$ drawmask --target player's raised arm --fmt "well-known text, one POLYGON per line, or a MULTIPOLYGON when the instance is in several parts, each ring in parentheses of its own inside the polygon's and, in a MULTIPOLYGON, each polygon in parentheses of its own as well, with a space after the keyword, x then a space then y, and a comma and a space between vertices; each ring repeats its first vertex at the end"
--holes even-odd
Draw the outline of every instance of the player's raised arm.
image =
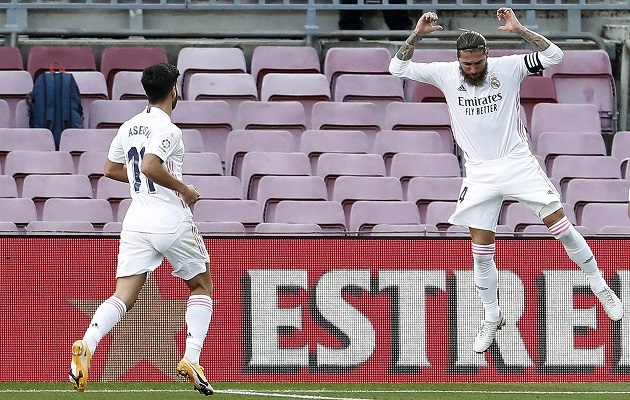
POLYGON ((422 37, 434 31, 443 29, 443 26, 433 24, 438 20, 437 14, 430 12, 425 12, 420 18, 412 34, 406 39, 405 43, 401 46, 396 55, 399 59, 404 61, 412 59, 411 58, 416 45, 422 37))

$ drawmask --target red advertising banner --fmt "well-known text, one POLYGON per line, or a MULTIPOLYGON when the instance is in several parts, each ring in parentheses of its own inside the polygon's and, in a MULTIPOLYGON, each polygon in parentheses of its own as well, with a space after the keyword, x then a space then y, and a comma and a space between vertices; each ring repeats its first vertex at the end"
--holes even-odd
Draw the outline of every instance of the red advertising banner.
MULTIPOLYGON (((211 381, 360 382, 469 382, 625 381, 630 380, 630 317, 614 323, 608 319, 589 288, 584 274, 568 259, 560 243, 552 239, 504 239, 497 242, 496 258, 500 279, 499 300, 507 321, 489 352, 481 356, 472 351, 472 343, 483 313, 473 285, 470 241, 461 239, 214 238, 205 240, 212 258, 214 313, 201 361, 211 381)), ((21 237, 0 239, 0 380, 65 381, 69 367, 71 343, 82 336, 96 307, 113 293, 118 239, 108 238, 21 237), (30 375, 12 373, 23 370, 29 365, 30 375)), ((185 339, 184 315, 188 293, 185 284, 172 276, 167 262, 150 278, 135 306, 100 344, 91 362, 90 381, 161 381, 175 379, 175 365, 183 354, 185 339)), ((608 281, 624 301, 625 314, 630 316, 630 240, 596 239, 589 242, 608 281)))

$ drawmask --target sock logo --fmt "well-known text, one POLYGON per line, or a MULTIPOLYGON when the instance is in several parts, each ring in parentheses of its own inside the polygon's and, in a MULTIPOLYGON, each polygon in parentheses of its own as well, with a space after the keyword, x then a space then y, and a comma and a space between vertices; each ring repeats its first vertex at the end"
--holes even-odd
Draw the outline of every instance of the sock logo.
POLYGON ((192 335, 189 331, 187 334, 187 338, 192 338, 192 335))
POLYGON ((485 290, 489 289, 487 287, 483 287, 476 285, 475 286, 476 288, 480 290, 485 290))
POLYGON ((98 329, 99 327, 97 323, 93 323, 89 326, 92 327, 96 328, 98 329))
POLYGON ((594 256, 592 256, 588 258, 583 264, 586 264, 593 260, 594 256))

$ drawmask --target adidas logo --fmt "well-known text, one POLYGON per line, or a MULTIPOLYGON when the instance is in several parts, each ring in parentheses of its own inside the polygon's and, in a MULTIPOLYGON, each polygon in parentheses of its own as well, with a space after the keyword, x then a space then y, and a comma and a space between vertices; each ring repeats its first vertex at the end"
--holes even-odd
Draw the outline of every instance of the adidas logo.
POLYGON ((458 89, 458 91, 466 91, 466 87, 465 89, 464 85, 460 85, 458 89))
POLYGON ((90 325, 90 327, 99 328, 98 324, 96 323, 94 323, 90 325))
POLYGON ((553 194, 555 193, 551 190, 548 190, 547 194, 553 194))
POLYGON ((192 335, 189 331, 187 334, 187 338, 192 338, 192 335))

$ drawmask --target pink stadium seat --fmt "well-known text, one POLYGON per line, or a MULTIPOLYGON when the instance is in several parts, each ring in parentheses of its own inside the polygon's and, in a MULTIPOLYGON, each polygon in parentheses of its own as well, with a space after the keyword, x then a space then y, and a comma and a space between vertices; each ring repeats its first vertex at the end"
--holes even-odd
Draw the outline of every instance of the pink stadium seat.
POLYGON ((285 223, 262 223, 255 226, 254 233, 262 235, 268 234, 273 235, 297 235, 301 236, 306 235, 317 235, 322 233, 322 229, 318 224, 285 223))
POLYGON ((628 166, 628 162, 630 159, 630 131, 618 131, 613 137, 611 149, 611 156, 615 158, 619 161, 619 165, 624 179, 628 179, 630 176, 626 174, 628 166))
POLYGON ((114 75, 111 91, 111 100, 148 100, 141 82, 142 71, 120 71, 114 75))
POLYGON ((8 103, 4 100, 0 99, 0 128, 10 128, 12 124, 11 120, 12 118, 8 103))
POLYGON ((195 224, 201 234, 206 235, 241 235, 246 234, 246 228, 242 223, 238 222, 208 222, 204 221, 202 222, 196 222, 195 224))
POLYGON ((370 102, 376 105, 379 113, 379 118, 384 118, 386 108, 389 103, 394 102, 404 102, 403 81, 399 78, 389 75, 361 75, 347 74, 338 76, 334 90, 334 96, 333 100, 339 102, 370 102))
POLYGON ((403 201, 402 187, 398 179, 390 177, 352 176, 340 176, 335 180, 332 195, 329 199, 341 203, 347 218, 347 223, 349 223, 348 218, 351 206, 354 202, 362 200, 387 201, 403 201))
POLYGON ((252 198, 260 203, 263 208, 263 220, 266 222, 274 222, 277 204, 282 201, 289 200, 320 200, 325 201, 328 197, 325 184, 322 178, 314 176, 264 176, 259 180, 257 191, 252 194, 252 198))
POLYGON ((420 217, 418 209, 414 203, 402 201, 356 201, 351 207, 349 217, 349 231, 356 232, 370 231, 376 224, 420 224, 420 217))
MULTIPOLYGON (((591 232, 598 233, 606 233, 601 230, 606 227, 623 227, 626 229, 630 228, 630 218, 628 218, 628 205, 621 203, 591 203, 584 205, 580 220, 580 225, 587 227, 591 232)), ((607 229, 607 233, 611 233, 614 229, 607 229)))
MULTIPOLYGON (((451 127, 450 117, 447 104, 439 103, 390 103, 387 108, 383 129, 392 130, 406 130, 435 131, 439 133, 442 138, 445 149, 455 149, 454 144, 451 127)), ((446 150, 450 152, 454 152, 454 150, 446 150)))
POLYGON ((309 176, 311 172, 310 163, 307 156, 303 153, 262 152, 252 151, 243 156, 242 173, 240 177, 243 185, 243 192, 245 198, 253 199, 257 192, 260 178, 265 175, 282 175, 309 176))
POLYGON ((91 105, 89 119, 89 128, 94 129, 118 129, 123 123, 143 110, 148 105, 147 101, 141 100, 95 100, 91 105))
POLYGON ((251 75, 255 79, 257 89, 260 91, 264 77, 268 74, 273 73, 320 73, 320 67, 319 56, 316 50, 311 46, 266 46, 262 45, 255 48, 252 54, 251 63, 251 75))
POLYGON ((92 223, 85 221, 32 221, 25 228, 27 234, 61 234, 94 233, 95 229, 92 223))
POLYGON ((87 176, 81 175, 47 175, 31 174, 24 178, 21 197, 32 199, 35 202, 44 201, 50 198, 92 198, 93 194, 91 185, 87 176))
POLYGON ((318 159, 324 153, 345 153, 364 154, 368 152, 368 144, 366 135, 362 131, 342 130, 307 130, 302 134, 300 142, 300 151, 308 155, 311 163, 312 172, 315 173, 318 159))
POLYGON ((511 227, 516 232, 521 232, 528 225, 544 225, 541 219, 523 205, 519 203, 511 203, 502 210, 499 219, 499 223, 511 227))
POLYGON ((223 175, 223 168, 221 160, 218 154, 207 152, 199 152, 195 153, 185 153, 182 174, 190 176, 208 176, 223 175))
POLYGON ((372 150, 376 134, 381 130, 381 121, 378 116, 377 108, 374 104, 365 102, 319 102, 313 107, 313 111, 311 123, 311 129, 320 130, 359 130, 365 133, 368 140, 368 150, 372 150))
POLYGON ((15 150, 7 154, 5 161, 4 175, 14 176, 18 185, 18 191, 21 187, 21 182, 24 177, 31 174, 45 174, 49 175, 62 174, 74 174, 74 164, 70 153, 61 151, 19 151, 15 150))
POLYGON ((415 153, 398 153, 392 157, 390 176, 395 177, 400 180, 405 192, 409 180, 415 177, 421 176, 442 177, 460 177, 461 175, 459 163, 456 156, 450 153, 425 154, 415 153))
POLYGON ((85 151, 79 157, 77 172, 78 174, 87 176, 90 180, 94 191, 96 191, 98 179, 103 176, 108 153, 107 151, 85 151))
POLYGON ((317 102, 327 102, 331 100, 331 94, 327 79, 323 74, 317 74, 311 73, 307 74, 289 73, 271 73, 265 75, 260 91, 260 101, 299 101, 303 106, 305 111, 307 123, 311 120, 312 111, 314 106, 317 102))
POLYGON ((242 199, 243 195, 242 184, 239 178, 234 176, 219 176, 197 175, 185 175, 183 179, 185 183, 194 185, 200 194, 200 199, 242 199))
POLYGON ((77 129, 71 128, 63 130, 60 140, 60 151, 67 151, 73 156, 75 163, 75 167, 78 167, 78 159, 81 154, 87 151, 94 151, 107 152, 113 139, 117 133, 117 129, 77 129))
POLYGON ((435 225, 425 224, 394 224, 378 223, 371 229, 370 236, 412 236, 416 237, 419 236, 423 237, 428 236, 440 236, 438 229, 435 225))
POLYGON ((4 175, 0 175, 0 198, 13 198, 18 197, 17 186, 14 178, 10 176, 4 175))
POLYGON ((10 129, 2 128, 0 131, 0 154, 5 154, 12 151, 54 151, 55 149, 52 134, 48 129, 38 128, 16 128, 10 129))
POLYGON ((410 101, 415 102, 442 103, 446 103, 445 97, 442 91, 433 85, 421 82, 412 81, 408 81, 408 86, 412 87, 411 97, 410 101))
POLYGON ((0 70, 24 70, 24 65, 22 56, 19 48, 15 47, 6 46, 2 46, 0 49, 0 70))
POLYGON ((32 221, 37 220, 37 214, 35 204, 31 199, 23 198, 0 198, 0 221, 15 223, 18 227, 23 227, 32 221))
POLYGON ((108 222, 114 222, 111 206, 107 200, 101 199, 80 199, 58 198, 50 198, 44 203, 42 221, 86 221, 92 223, 97 229, 102 227, 108 222))
POLYGON ((355 154, 333 153, 324 153, 319 157, 316 167, 316 175, 324 179, 328 193, 332 193, 335 180, 340 176, 386 176, 386 171, 384 161, 378 154, 355 154))
POLYGON ((415 203, 419 208, 421 215, 425 216, 428 204, 434 201, 456 202, 459 197, 462 184, 463 178, 459 177, 426 177, 414 177, 409 180, 405 186, 404 199, 415 203))
POLYGON ((408 131, 382 130, 375 136, 374 153, 378 154, 384 159, 388 175, 390 175, 392 158, 395 154, 403 152, 406 153, 436 153, 451 152, 453 149, 445 149, 443 142, 439 134, 434 131, 408 131))
POLYGON ((610 58, 605 50, 599 49, 595 50, 564 50, 563 62, 543 71, 543 75, 552 79, 556 90, 558 102, 565 104, 593 104, 599 113, 601 130, 606 133, 612 133, 616 131, 617 108, 617 96, 610 58))
POLYGON ((15 223, 6 221, 0 221, 0 233, 5 234, 16 234, 20 232, 20 230, 15 223))
POLYGON ((196 129, 182 129, 182 139, 186 153, 194 153, 205 152, 205 146, 201 132, 196 129))
POLYGON ((179 87, 182 91, 182 97, 185 99, 189 98, 188 94, 188 90, 190 86, 189 81, 192 75, 200 72, 211 73, 247 73, 245 57, 243 50, 237 47, 227 48, 219 47, 215 48, 189 47, 184 47, 179 51, 177 61, 177 67, 180 73, 179 82, 179 87))
POLYGON ((236 118, 239 105, 244 101, 254 101, 258 100, 258 91, 254 79, 251 75, 242 73, 195 73, 190 78, 190 83, 186 95, 185 100, 197 101, 200 100, 224 100, 230 107, 232 118, 231 124, 236 125, 236 118))
POLYGON ((216 101, 179 101, 171 116, 172 122, 182 129, 195 129, 200 132, 204 143, 204 149, 199 151, 213 152, 219 155, 224 161, 226 139, 229 132, 232 128, 231 123, 231 117, 229 105, 223 101, 218 100, 216 101))
POLYGON ((289 131, 283 130, 233 130, 228 135, 226 145, 226 174, 241 176, 243 158, 245 154, 251 151, 278 152, 294 152, 296 148, 294 137, 289 131))
POLYGON ((598 179, 580 179, 576 178, 569 181, 567 184, 563 194, 563 201, 573 208, 575 214, 578 221, 581 221, 582 211, 583 207, 589 203, 622 203, 627 205, 628 201, 628 190, 630 186, 630 181, 619 179, 602 180, 598 179))
POLYGON ((92 103, 96 100, 109 100, 109 95, 105 78, 101 72, 97 71, 74 71, 72 73, 81 94, 81 102, 83 110, 85 128, 89 127, 89 117, 92 103))
POLYGON ((306 114, 303 105, 296 101, 272 102, 246 101, 239 105, 237 116, 237 123, 235 129, 248 130, 288 130, 294 136, 297 144, 303 131, 307 129, 307 123, 306 114))
POLYGON ((140 46, 120 47, 111 46, 104 48, 101 54, 100 65, 100 71, 106 80, 110 96, 113 100, 112 92, 115 75, 121 71, 140 71, 149 66, 160 63, 168 63, 168 58, 165 50, 160 47, 144 47, 140 46))
POLYGON ((452 225, 447 221, 454 211, 457 203, 453 201, 433 201, 427 205, 424 215, 422 210, 420 210, 421 221, 426 224, 435 225, 441 232, 446 230, 452 225))
POLYGON ((27 94, 31 92, 33 88, 33 81, 31 75, 26 71, 0 71, 0 99, 6 101, 9 107, 10 115, 11 119, 10 120, 9 127, 16 127, 16 116, 18 103, 25 100, 27 94))
MULTIPOLYGON (((15 111, 14 122, 14 128, 30 128, 29 120, 30 116, 29 117, 29 112, 28 105, 26 100, 22 100, 17 103, 15 111)), ((85 116, 84 114, 84 124, 85 122, 85 116)))
POLYGON ((314 223, 318 224, 324 232, 344 232, 346 229, 346 221, 343 208, 339 202, 333 201, 310 201, 290 200, 292 201, 281 201, 277 204, 272 222, 281 223, 299 223, 303 224, 314 223))
POLYGON ((532 145, 534 150, 538 148, 539 137, 546 132, 582 132, 594 134, 601 134, 601 130, 597 111, 594 106, 585 104, 565 104, 541 103, 534 106, 531 116, 530 125, 531 126, 530 135, 532 139, 532 145))
MULTIPOLYGON (((556 91, 553 82, 550 78, 542 76, 532 75, 530 76, 526 76, 521 83, 520 90, 520 103, 526 115, 526 119, 524 122, 532 120, 532 115, 535 105, 541 103, 557 103, 556 91)), ((528 131, 531 131, 531 126, 526 124, 528 131)))
POLYGON ((263 222, 263 214, 261 205, 256 200, 199 200, 194 205, 193 213, 195 222, 238 222, 242 224, 248 232, 252 232, 256 225, 263 222))
POLYGON ((85 46, 33 46, 29 52, 27 63, 27 70, 31 75, 34 82, 40 73, 48 71, 55 62, 58 67, 62 67, 67 71, 96 71, 96 61, 91 47, 85 46))
MULTIPOLYGON (((426 97, 421 93, 429 91, 431 99, 427 98, 428 101, 433 102, 442 102, 443 95, 441 91, 433 86, 412 80, 405 80, 404 84, 405 100, 409 102, 413 101, 417 102, 426 97)), ((455 49, 417 49, 412 56, 412 61, 425 63, 438 61, 441 62, 453 62, 457 61, 457 53, 455 49)))
POLYGON ((117 181, 104 176, 99 179, 97 185, 95 198, 104 199, 111 203, 118 203, 123 200, 131 198, 130 187, 128 183, 117 181))
POLYGON ((330 86, 334 89, 338 76, 345 74, 372 74, 389 75, 388 71, 391 55, 388 49, 379 47, 333 47, 326 52, 324 60, 324 73, 330 82, 330 86))
POLYGON ((567 182, 571 179, 578 178, 605 179, 621 179, 621 173, 619 167, 619 163, 617 159, 609 156, 596 156, 592 155, 586 156, 561 155, 554 158, 548 169, 550 178, 556 178, 562 187, 566 187, 567 182))
POLYGON ((538 139, 535 153, 543 159, 548 169, 552 160, 559 155, 596 155, 605 156, 606 152, 604 140, 602 136, 598 134, 577 132, 544 132, 538 139))

